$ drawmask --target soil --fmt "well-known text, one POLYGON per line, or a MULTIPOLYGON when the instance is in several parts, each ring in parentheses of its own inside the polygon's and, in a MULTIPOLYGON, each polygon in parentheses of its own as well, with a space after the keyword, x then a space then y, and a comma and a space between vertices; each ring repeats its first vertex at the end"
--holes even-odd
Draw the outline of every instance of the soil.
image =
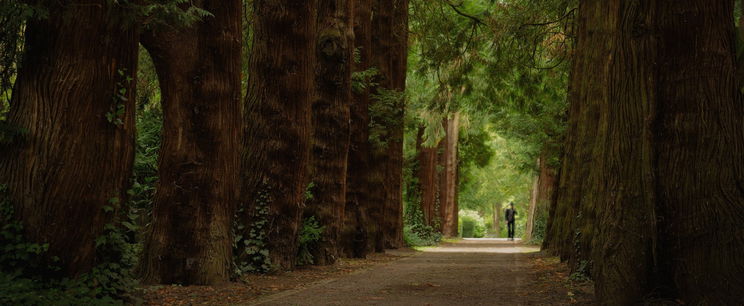
POLYGON ((575 276, 570 277, 566 266, 553 257, 540 253, 539 248, 503 239, 465 239, 442 244, 438 247, 424 249, 418 252, 406 249, 377 254, 363 260, 341 260, 336 265, 323 267, 309 267, 295 271, 272 275, 252 275, 245 278, 245 283, 236 283, 221 287, 178 287, 170 286, 149 288, 146 295, 146 304, 151 305, 500 305, 594 305, 592 283, 575 276))

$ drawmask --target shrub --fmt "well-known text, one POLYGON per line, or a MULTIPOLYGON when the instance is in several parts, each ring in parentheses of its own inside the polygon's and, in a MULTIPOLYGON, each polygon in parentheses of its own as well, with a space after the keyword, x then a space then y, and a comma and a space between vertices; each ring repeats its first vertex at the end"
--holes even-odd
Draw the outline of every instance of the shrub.
POLYGON ((424 246, 431 246, 435 245, 441 241, 442 237, 441 233, 434 229, 433 227, 421 224, 409 224, 404 227, 403 237, 406 244, 411 247, 424 246))
POLYGON ((312 216, 303 220, 303 226, 299 234, 298 265, 307 265, 314 264, 314 259, 311 250, 317 246, 318 241, 320 241, 324 227, 320 226, 318 222, 314 216, 312 216))
POLYGON ((481 238, 485 236, 487 229, 484 219, 476 211, 466 210, 461 210, 459 213, 459 221, 461 228, 461 237, 468 238, 481 238))

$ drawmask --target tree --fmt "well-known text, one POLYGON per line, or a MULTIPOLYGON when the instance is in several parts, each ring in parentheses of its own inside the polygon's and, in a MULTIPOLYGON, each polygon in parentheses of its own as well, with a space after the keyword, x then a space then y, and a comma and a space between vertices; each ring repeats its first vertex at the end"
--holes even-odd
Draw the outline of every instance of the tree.
POLYGON ((304 194, 309 182, 308 170, 311 140, 311 107, 315 90, 315 60, 316 38, 317 0, 303 1, 277 0, 255 0, 254 8, 253 38, 247 94, 245 104, 244 153, 242 159, 242 196, 243 214, 241 218, 247 229, 244 236, 249 237, 251 229, 266 234, 265 241, 273 264, 284 269, 293 269, 298 249, 298 229, 301 219, 304 194), (268 210, 265 219, 258 213, 263 209, 268 210))
MULTIPOLYGON (((403 246, 403 211, 402 184, 404 120, 405 99, 403 95, 394 95, 391 100, 391 112, 385 115, 390 116, 384 162, 385 166, 384 182, 386 197, 384 205, 383 231, 384 248, 398 248, 403 246)), ((378 39, 385 36, 384 41, 375 50, 375 54, 380 56, 378 62, 385 81, 381 82, 381 87, 397 93, 405 92, 407 68, 408 44, 408 0, 379 0, 377 15, 379 15, 377 31, 380 31, 378 39), (386 52, 377 53, 385 47, 391 48, 388 58, 380 58, 386 52), (387 65, 386 69, 382 68, 382 64, 387 65)), ((383 91, 383 95, 390 94, 383 91)))
POLYGON ((732 304, 744 299, 741 289, 744 285, 742 258, 736 254, 744 245, 741 235, 736 235, 744 216, 741 212, 743 195, 741 188, 735 187, 744 175, 741 168, 742 158, 739 149, 744 141, 743 111, 739 106, 742 100, 735 78, 733 2, 677 1, 626 2, 618 0, 610 3, 581 2, 576 52, 571 80, 569 130, 556 198, 553 204, 549 246, 576 263, 590 262, 599 299, 604 303, 618 305, 636 303, 647 297, 679 298, 691 304, 732 304))
POLYGON ((459 122, 460 114, 455 112, 451 118, 447 118, 445 123, 446 135, 443 141, 444 142, 441 160, 443 164, 441 192, 440 203, 440 209, 442 221, 442 235, 449 237, 456 237, 458 234, 458 201, 457 189, 458 159, 457 161, 458 151, 459 122))
POLYGON ((547 219, 549 202, 552 198, 555 182, 555 170, 547 163, 545 156, 538 158, 537 165, 538 173, 535 175, 532 193, 530 199, 529 211, 527 217, 524 240, 529 240, 533 238, 537 226, 544 226, 537 223, 547 219))
POLYGON ((359 55, 353 66, 356 84, 350 109, 350 142, 347 169, 347 185, 346 202, 344 214, 344 225, 341 236, 341 248, 344 256, 363 258, 367 253, 375 251, 374 244, 374 238, 379 236, 379 223, 375 222, 379 214, 379 202, 373 201, 372 195, 377 195, 370 177, 370 160, 372 156, 371 145, 369 141, 369 132, 370 116, 369 112, 370 92, 369 75, 371 71, 372 47, 372 0, 356 0, 353 4, 354 44, 355 52, 359 55))
POLYGON ((242 1, 214 1, 204 0, 193 2, 195 6, 214 14, 188 28, 157 27, 144 33, 141 41, 151 55, 158 75, 162 96, 162 106, 164 118, 159 161, 159 180, 154 200, 151 227, 147 235, 142 262, 143 281, 150 283, 170 283, 208 285, 228 281, 232 266, 232 244, 231 229, 234 211, 239 192, 240 133, 241 121, 240 113, 241 49, 242 36, 241 27, 242 1))
POLYGON ((338 256, 338 244, 346 203, 347 167, 350 136, 350 122, 349 106, 352 100, 351 83, 351 75, 353 56, 352 0, 319 0, 318 17, 316 85, 318 97, 312 105, 313 121, 313 140, 311 161, 312 197, 308 202, 305 211, 306 218, 314 215, 324 229, 318 245, 312 250, 315 265, 333 264, 338 256))
POLYGON ((104 1, 64 1, 46 5, 48 18, 27 20, 25 36, 25 55, 13 92, 7 124, 25 132, 19 141, 0 153, 0 184, 7 184, 10 198, 25 229, 25 238, 35 242, 49 244, 47 259, 57 257, 62 268, 61 275, 73 276, 89 271, 96 263, 96 240, 125 199, 132 168, 134 149, 134 80, 137 64, 137 27, 124 16, 132 14, 120 5, 104 1))

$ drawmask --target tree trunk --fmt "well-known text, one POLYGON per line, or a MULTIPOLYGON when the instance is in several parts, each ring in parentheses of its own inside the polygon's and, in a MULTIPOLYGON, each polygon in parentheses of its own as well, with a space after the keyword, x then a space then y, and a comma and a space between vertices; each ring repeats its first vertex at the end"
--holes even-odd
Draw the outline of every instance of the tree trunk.
POLYGON ((277 0, 254 0, 254 10, 253 39, 245 114, 245 132, 243 164, 243 189, 244 221, 248 229, 252 228, 266 235, 265 239, 272 263, 282 269, 294 268, 298 247, 298 231, 301 221, 304 193, 309 182, 308 170, 310 153, 311 121, 311 106, 315 89, 315 67, 317 0, 303 1, 277 0), (265 219, 258 214, 263 208, 268 212, 265 219))
POLYGON ((152 225, 148 234, 142 259, 143 280, 148 283, 170 283, 206 285, 229 281, 232 262, 231 226, 239 188, 240 132, 241 121, 240 112, 241 27, 242 5, 240 1, 216 1, 202 0, 193 3, 215 15, 186 29, 154 29, 144 34, 142 41, 152 58, 159 77, 164 117, 159 163, 159 180, 154 201, 152 225))
POLYGON ((659 73, 656 129, 654 140, 657 145, 657 215, 668 221, 660 224, 662 262, 670 263, 674 281, 682 300, 694 305, 732 305, 744 302, 744 258, 740 255, 744 247, 744 167, 744 112, 742 95, 738 88, 735 76, 735 31, 733 21, 733 1, 686 0, 673 2, 661 1, 658 19, 661 38, 658 55, 659 73))
POLYGON ((442 209, 443 213, 442 224, 442 235, 449 237, 454 237, 458 236, 458 217, 459 211, 457 203, 457 168, 458 162, 457 157, 458 153, 459 121, 459 113, 454 113, 452 117, 447 119, 445 143, 444 148, 444 185, 442 186, 445 190, 442 200, 442 209))
MULTIPOLYGON (((539 173, 533 177, 533 184, 530 198, 530 202, 528 210, 527 219, 525 227, 525 233, 523 237, 524 241, 529 241, 532 239, 532 235, 534 224, 535 215, 537 203, 537 199, 539 191, 539 173)), ((538 166, 540 162, 538 158, 538 166)))
POLYGON ((536 228, 536 224, 539 220, 543 220, 548 213, 549 208, 549 204, 553 196, 554 185, 556 181, 555 176, 555 172, 548 164, 546 155, 544 153, 538 160, 538 174, 535 178, 530 204, 529 213, 525 233, 524 240, 530 240, 533 238, 536 228))
POLYGON ((700 0, 643 2, 615 0, 608 3, 582 1, 580 8, 579 41, 572 79, 569 134, 551 228, 550 246, 557 248, 577 265, 579 260, 593 260, 592 270, 599 300, 604 304, 623 305, 636 303, 647 297, 680 298, 688 304, 733 304, 744 299, 744 264, 736 252, 744 247, 740 224, 744 221, 744 194, 737 184, 743 177, 741 148, 744 144, 743 110, 735 76, 734 41, 735 33, 732 21, 733 2, 712 2, 700 0))
MULTIPOLYGON (((388 159, 386 178, 387 199, 384 219, 385 229, 385 248, 394 248, 404 247, 403 236, 403 202, 402 195, 403 173, 403 152, 405 97, 401 95, 396 101, 392 115, 394 119, 390 130, 387 149, 388 159)), ((391 55, 391 81, 392 89, 401 94, 405 92, 407 71, 408 45, 408 0, 393 0, 392 26, 391 38, 393 51, 391 55)))
MULTIPOLYGON (((341 236, 340 245, 344 256, 348 257, 363 258, 370 252, 374 252, 374 244, 370 243, 379 231, 378 224, 372 218, 379 203, 372 202, 369 196, 373 193, 369 176, 370 159, 372 155, 371 147, 369 143, 369 92, 369 88, 365 88, 358 92, 354 92, 350 112, 350 141, 347 174, 347 184, 346 203, 344 215, 344 226, 341 236)), ((359 62, 354 65, 354 72, 363 72, 370 68, 372 53, 371 29, 372 25, 372 0, 354 0, 353 8, 354 12, 353 18, 355 46, 359 55, 359 62)))
POLYGON ((433 226, 439 214, 435 211, 438 183, 437 178, 437 147, 426 147, 423 137, 424 127, 420 128, 421 138, 417 147, 418 170, 417 175, 419 185, 420 199, 420 205, 423 216, 423 220, 426 225, 433 226))
POLYGON ((495 232, 495 237, 498 238, 500 237, 501 229, 501 218, 500 213, 502 209, 500 203, 498 203, 494 202, 493 207, 493 229, 495 232))
POLYGON ((7 123, 28 132, 19 141, 0 153, 0 184, 8 184, 9 198, 16 208, 16 217, 23 222, 26 240, 41 243, 49 243, 47 258, 58 257, 62 276, 73 276, 89 271, 96 263, 95 239, 101 235, 105 224, 111 221, 120 204, 125 201, 133 164, 134 142, 135 81, 138 50, 137 40, 138 34, 133 22, 123 17, 132 13, 107 1, 63 1, 48 5, 49 17, 42 19, 30 19, 26 27, 25 56, 14 89, 7 123))
MULTIPOLYGON (((372 124, 380 126, 385 130, 386 137, 380 137, 389 143, 384 145, 373 144, 369 175, 370 181, 370 202, 371 207, 369 214, 372 222, 379 224, 379 231, 371 236, 371 243, 375 251, 382 252, 386 247, 385 243, 390 231, 389 226, 395 221, 385 220, 386 214, 391 214, 388 211, 391 193, 391 185, 388 168, 391 163, 389 153, 390 143, 393 137, 387 134, 394 128, 384 125, 387 117, 396 115, 388 113, 380 113, 370 112, 370 119, 372 124)), ((372 44, 371 63, 378 71, 376 80, 377 86, 372 91, 374 98, 370 101, 372 110, 382 102, 381 96, 393 89, 392 71, 393 73, 392 58, 394 53, 392 36, 393 26, 393 0, 373 0, 373 5, 371 37, 372 44)))
POLYGON ((315 216, 324 230, 316 248, 311 250, 316 265, 333 264, 338 256, 338 242, 341 229, 346 201, 347 163, 350 137, 349 124, 350 119, 349 106, 352 100, 351 85, 351 75, 353 52, 352 0, 319 0, 318 21, 316 84, 318 98, 313 104, 313 143, 311 161, 312 192, 313 196, 305 209, 306 217, 315 216))

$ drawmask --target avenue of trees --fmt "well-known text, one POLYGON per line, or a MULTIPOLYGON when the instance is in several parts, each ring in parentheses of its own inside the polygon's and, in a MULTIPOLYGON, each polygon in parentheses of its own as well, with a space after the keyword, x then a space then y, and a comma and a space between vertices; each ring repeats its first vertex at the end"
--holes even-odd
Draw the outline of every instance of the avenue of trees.
POLYGON ((616 305, 672 301, 695 305, 735 305, 744 301, 744 96, 742 4, 732 0, 544 0, 220 0, 114 1, 110 0, 10 1, 0 5, 0 302, 37 304, 127 301, 135 279, 144 284, 213 285, 240 279, 241 274, 291 270, 303 265, 331 265, 340 258, 362 258, 376 252, 463 235, 464 218, 485 220, 490 237, 501 237, 504 203, 516 202, 520 217, 518 234, 567 262, 573 273, 584 273, 593 279, 599 304, 616 305))

